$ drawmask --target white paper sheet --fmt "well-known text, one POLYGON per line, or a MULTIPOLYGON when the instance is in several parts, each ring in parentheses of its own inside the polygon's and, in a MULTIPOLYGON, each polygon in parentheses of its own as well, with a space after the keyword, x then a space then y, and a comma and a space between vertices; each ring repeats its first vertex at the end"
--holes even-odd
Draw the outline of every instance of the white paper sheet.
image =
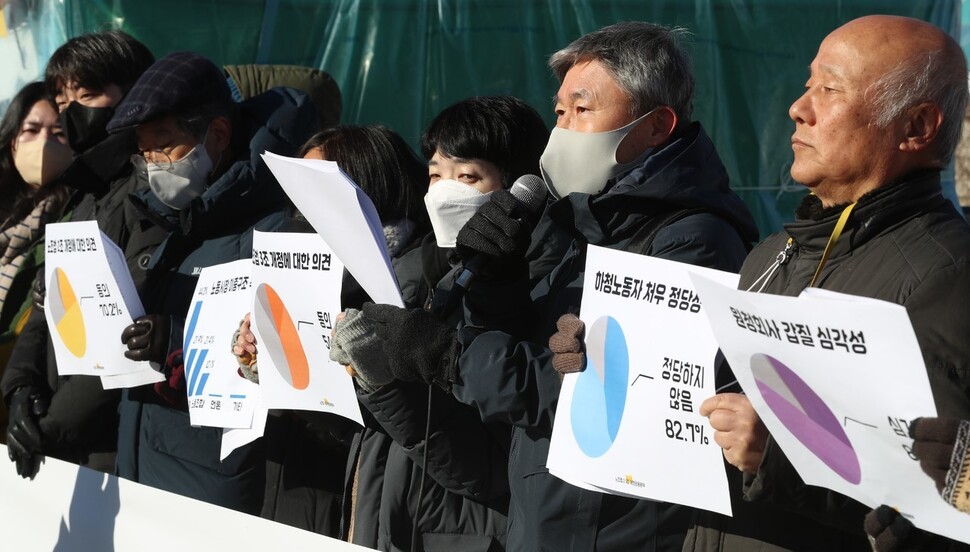
POLYGON ((688 275, 694 271, 734 286, 738 280, 736 275, 599 247, 588 247, 581 316, 586 324, 587 369, 564 377, 548 459, 549 471, 569 482, 581 481, 612 493, 688 505, 730 515, 731 507, 721 450, 713 440, 713 430, 698 412, 701 401, 714 394, 713 362, 718 347, 702 316, 702 307, 688 275))
POLYGON ((252 270, 253 277, 252 328, 257 339, 260 381, 264 406, 268 408, 284 408, 334 413, 363 424, 352 380, 345 368, 329 359, 331 333, 335 317, 339 313, 343 266, 322 238, 316 234, 254 232, 252 270))
POLYGON ((874 507, 885 503, 899 510, 918 527, 970 543, 970 518, 942 501, 932 481, 909 454, 912 441, 907 435, 908 422, 916 417, 937 415, 920 349, 904 307, 892 303, 816 289, 799 298, 743 292, 697 277, 694 281, 705 302, 705 312, 734 373, 764 423, 806 483, 834 490, 874 507))
POLYGON ((185 320, 183 339, 183 359, 191 425, 230 428, 250 428, 253 422, 253 414, 260 401, 260 387, 239 375, 237 362, 231 350, 232 336, 250 307, 252 265, 250 259, 243 259, 202 269, 185 320))
POLYGON ((135 373, 150 369, 147 364, 130 360, 124 357, 125 345, 119 340, 123 329, 144 313, 120 250, 102 233, 94 221, 47 224, 45 231, 45 278, 48 286, 45 301, 45 315, 54 347, 59 375, 75 374, 105 376, 135 373))
POLYGON ((325 241, 374 302, 404 307, 403 300, 390 261, 380 219, 372 202, 360 188, 331 161, 294 159, 267 152, 261 156, 293 203, 325 241))
POLYGON ((252 425, 250 428, 230 429, 225 429, 222 436, 220 451, 220 461, 224 461, 226 457, 238 448, 250 443, 263 436, 268 416, 268 409, 258 404, 252 418, 252 425))

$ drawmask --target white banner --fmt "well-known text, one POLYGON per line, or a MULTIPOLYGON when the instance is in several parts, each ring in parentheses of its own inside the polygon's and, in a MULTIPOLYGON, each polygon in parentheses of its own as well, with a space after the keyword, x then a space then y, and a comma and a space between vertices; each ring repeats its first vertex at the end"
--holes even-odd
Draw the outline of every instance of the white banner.
POLYGON ((251 428, 254 412, 260 401, 260 387, 238 374, 238 364, 231 350, 232 337, 250 306, 252 264, 248 258, 202 269, 185 319, 183 353, 187 397, 192 425, 228 428, 251 428))
POLYGON ((591 485, 612 493, 682 504, 731 515, 731 507, 721 450, 713 440, 713 430, 698 412, 701 402, 714 394, 713 362, 718 347, 702 316, 702 306, 688 274, 700 273, 729 285, 736 285, 737 275, 590 245, 588 250, 581 316, 586 325, 586 370, 564 377, 547 464, 551 473, 587 489, 591 485))
POLYGON ((331 333, 336 315, 340 312, 340 295, 343 271, 343 265, 319 234, 301 233, 273 233, 255 232, 253 239, 252 272, 253 276, 252 329, 257 339, 258 361, 263 404, 267 408, 282 408, 328 412, 340 415, 363 424, 352 379, 343 366, 329 359, 331 333))
POLYGON ((912 441, 906 432, 910 419, 937 415, 923 359, 905 308, 897 304, 820 290, 809 290, 797 298, 739 291, 699 277, 693 278, 705 302, 705 313, 738 382, 772 435, 806 483, 832 489, 874 508, 887 503, 920 528, 970 543, 970 518, 944 502, 911 453, 912 441))
POLYGON ((371 550, 310 532, 160 490, 51 458, 45 460, 34 480, 21 479, 16 473, 13 464, 6 461, 6 447, 0 444, 0 497, 0 530, 4 550, 22 552, 80 552, 103 551, 170 552, 174 550, 233 550, 244 551, 309 550, 328 552, 349 552, 371 550))

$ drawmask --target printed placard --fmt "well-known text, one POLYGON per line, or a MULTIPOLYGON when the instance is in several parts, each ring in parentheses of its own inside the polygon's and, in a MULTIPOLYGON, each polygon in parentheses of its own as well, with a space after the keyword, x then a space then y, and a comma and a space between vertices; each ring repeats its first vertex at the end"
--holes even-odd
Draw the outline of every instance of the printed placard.
POLYGON ((186 388, 191 425, 247 429, 252 426, 254 412, 260 401, 260 387, 239 374, 238 362, 232 352, 232 338, 248 310, 252 289, 252 264, 248 258, 202 269, 185 320, 183 348, 186 388))
POLYGON ((808 290, 797 298, 739 291, 699 277, 693 278, 705 302, 705 313, 737 380, 771 434, 806 483, 832 489, 875 508, 883 503, 896 508, 917 527, 970 543, 968 516, 945 503, 911 452, 912 442, 907 433, 908 422, 916 417, 937 415, 922 355, 905 308, 897 304, 821 290, 808 290))
POLYGON ((126 348, 120 339, 123 329, 144 313, 120 249, 102 233, 95 221, 47 224, 45 231, 45 277, 47 289, 44 304, 46 317, 60 375, 84 375, 111 376, 151 370, 147 363, 128 360, 123 354, 126 348))
POLYGON ((586 276, 580 317, 586 324, 586 369, 564 377, 547 464, 551 472, 569 482, 578 480, 611 493, 688 505, 730 515, 731 507, 721 450, 714 441, 712 427, 698 412, 701 401, 715 394, 713 363, 718 348, 702 314, 704 308, 688 274, 700 273, 729 285, 737 285, 737 275, 590 245, 587 255, 586 276))
POLYGON ((252 270, 254 283, 252 305, 252 329, 257 338, 258 362, 264 405, 268 408, 284 408, 335 413, 363 424, 352 380, 344 367, 330 360, 331 334, 336 315, 340 312, 340 295, 343 271, 343 264, 318 234, 254 232, 252 270))

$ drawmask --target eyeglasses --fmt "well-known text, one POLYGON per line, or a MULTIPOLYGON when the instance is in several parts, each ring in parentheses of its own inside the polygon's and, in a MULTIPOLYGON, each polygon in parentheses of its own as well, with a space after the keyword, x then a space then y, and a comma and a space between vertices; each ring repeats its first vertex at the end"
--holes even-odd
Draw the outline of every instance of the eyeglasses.
POLYGON ((137 170, 148 171, 149 164, 155 170, 171 171, 174 163, 169 154, 160 149, 131 155, 131 161, 137 170), (150 158, 145 157, 150 155, 150 158))

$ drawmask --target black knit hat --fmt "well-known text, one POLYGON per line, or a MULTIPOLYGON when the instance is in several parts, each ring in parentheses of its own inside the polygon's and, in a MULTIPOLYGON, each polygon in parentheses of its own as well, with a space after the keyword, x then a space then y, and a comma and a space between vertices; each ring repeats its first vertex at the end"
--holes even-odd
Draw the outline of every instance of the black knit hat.
POLYGON ((114 116, 106 127, 109 132, 115 132, 142 123, 164 113, 178 113, 188 108, 221 103, 228 104, 232 102, 231 95, 224 72, 208 59, 194 52, 174 52, 157 61, 146 70, 116 108, 114 116))

